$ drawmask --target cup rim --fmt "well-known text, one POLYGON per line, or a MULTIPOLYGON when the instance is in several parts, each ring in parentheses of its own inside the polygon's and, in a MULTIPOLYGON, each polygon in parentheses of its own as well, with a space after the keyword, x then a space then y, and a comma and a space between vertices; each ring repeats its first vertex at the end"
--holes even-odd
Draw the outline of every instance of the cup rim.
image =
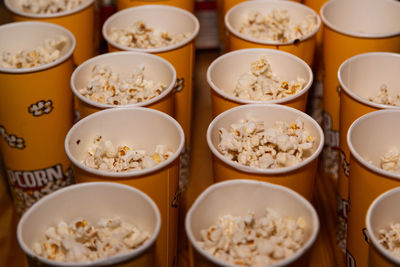
POLYGON ((48 14, 40 14, 24 12, 12 6, 10 3, 11 0, 4 0, 4 3, 8 10, 20 16, 30 18, 37 18, 41 19, 52 18, 56 18, 71 15, 79 12, 93 4, 95 0, 86 0, 86 2, 80 5, 76 8, 71 10, 54 13, 48 14))
POLYGON ((387 52, 370 52, 368 53, 362 53, 347 59, 341 64, 338 70, 338 78, 341 88, 352 98, 365 105, 368 106, 378 109, 400 109, 400 106, 396 106, 385 104, 381 104, 373 102, 361 97, 355 93, 348 87, 347 87, 345 82, 344 82, 342 77, 343 69, 347 66, 351 64, 361 58, 370 57, 370 56, 375 57, 382 56, 397 57, 400 62, 400 54, 387 52))
POLYGON ((72 127, 68 132, 65 139, 64 144, 65 151, 67 156, 74 166, 91 174, 103 177, 122 178, 137 177, 153 173, 162 169, 169 165, 179 157, 183 150, 185 141, 184 133, 182 128, 178 122, 170 116, 164 113, 157 110, 152 109, 143 107, 126 107, 122 106, 122 107, 111 108, 99 111, 89 115, 76 123, 72 127), (175 126, 179 133, 180 140, 179 145, 177 149, 171 157, 164 161, 150 168, 139 170, 123 172, 110 172, 94 169, 89 167, 85 165, 79 161, 72 155, 68 144, 72 137, 71 136, 75 129, 87 121, 107 113, 117 113, 124 110, 128 110, 132 112, 136 110, 157 114, 167 120, 175 126))
POLYGON ((383 248, 379 243, 374 233, 371 223, 372 217, 377 205, 383 200, 392 196, 392 195, 399 194, 400 192, 400 187, 396 187, 398 188, 391 189, 383 193, 374 200, 369 207, 367 212, 365 221, 367 230, 369 234, 369 238, 372 242, 373 246, 383 255, 388 259, 394 263, 399 264, 400 264, 400 260, 399 258, 392 255, 388 250, 383 248))
POLYGON ((145 5, 141 6, 137 6, 124 9, 117 12, 108 18, 103 25, 102 30, 102 34, 105 40, 111 45, 121 50, 126 51, 132 51, 150 53, 159 53, 171 51, 186 45, 194 40, 197 36, 199 32, 200 28, 200 24, 197 18, 191 13, 181 8, 165 5, 145 5), (144 9, 161 9, 167 12, 169 11, 181 13, 188 17, 194 22, 195 26, 194 30, 189 37, 178 43, 173 45, 156 48, 152 48, 148 49, 140 48, 129 47, 121 45, 114 41, 109 38, 107 31, 110 26, 114 20, 120 16, 124 15, 133 11, 139 10, 139 11, 144 9))
MULTIPOLYGON (((325 11, 330 7, 328 6, 336 2, 339 2, 336 0, 332 0, 325 2, 322 6, 320 10, 320 15, 322 20, 324 24, 332 30, 333 30, 341 34, 343 34, 351 37, 362 38, 367 38, 371 39, 378 38, 386 38, 395 36, 400 34, 400 29, 394 32, 390 33, 363 33, 351 31, 346 30, 336 26, 327 19, 325 15, 325 11)), ((391 2, 395 3, 397 1, 386 0, 387 4, 391 2)))
MULTIPOLYGON (((73 72, 70 79, 70 85, 73 93, 78 99, 87 104, 96 108, 101 109, 111 108, 118 107, 145 107, 157 102, 161 100, 165 97, 171 93, 175 86, 177 77, 175 67, 174 69, 173 65, 166 60, 160 57, 156 56, 152 54, 139 52, 129 51, 119 51, 115 52, 103 54, 93 57, 87 60, 78 66, 73 72), (134 57, 135 56, 142 56, 151 58, 158 61, 158 63, 167 65, 173 74, 171 82, 166 89, 162 91, 159 95, 151 99, 138 103, 133 104, 117 105, 107 104, 98 102, 94 100, 89 99, 83 96, 78 90, 75 85, 75 78, 81 70, 94 61, 104 58, 122 55, 134 57)), ((115 65, 119 65, 117 61, 115 65)), ((98 65, 99 63, 95 64, 98 65)))
POLYGON ((35 258, 40 258, 40 261, 51 266, 68 266, 72 267, 81 266, 94 266, 94 264, 101 266, 112 264, 115 264, 121 261, 125 261, 129 260, 133 257, 141 254, 154 244, 159 234, 161 227, 161 217, 159 209, 153 200, 145 193, 133 187, 122 184, 109 182, 92 182, 88 183, 83 183, 71 185, 60 189, 42 198, 32 205, 22 216, 18 223, 17 230, 17 236, 18 242, 23 251, 30 257, 35 258), (156 217, 156 225, 153 233, 149 240, 139 247, 129 252, 103 259, 94 261, 78 263, 73 263, 53 261, 37 255, 26 245, 22 236, 22 224, 30 214, 34 213, 39 208, 41 204, 52 200, 61 194, 65 194, 78 188, 97 187, 112 187, 130 191, 133 193, 138 194, 148 202, 152 207, 156 217))
POLYGON ((382 109, 380 110, 374 111, 366 114, 360 117, 351 124, 347 133, 346 139, 351 155, 354 156, 357 161, 366 168, 373 172, 386 177, 395 179, 400 180, 400 174, 393 173, 380 168, 370 163, 361 156, 356 150, 353 145, 351 141, 353 132, 356 127, 365 120, 378 115, 385 113, 398 113, 400 117, 400 109, 382 109))
MULTIPOLYGON (((223 112, 213 119, 213 120, 208 127, 206 136, 208 146, 214 156, 215 156, 224 163, 233 168, 242 172, 255 174, 262 175, 278 175, 288 173, 299 169, 307 165, 317 158, 320 154, 323 148, 324 144, 324 135, 322 129, 318 123, 311 117, 307 114, 296 109, 282 105, 274 104, 250 104, 238 106, 223 112), (217 122, 222 119, 229 114, 238 110, 242 110, 251 109, 254 107, 262 107, 266 109, 281 109, 289 111, 295 113, 300 117, 311 122, 319 133, 320 141, 314 153, 310 156, 298 164, 294 166, 278 168, 274 169, 267 169, 255 168, 243 165, 237 162, 232 161, 225 158, 215 147, 212 142, 212 130, 217 122)), ((281 177, 275 177, 279 179, 281 177)))
POLYGON ((5 25, 0 25, 0 29, 18 27, 23 27, 26 25, 32 25, 38 27, 43 26, 52 27, 57 29, 63 32, 62 34, 66 36, 71 42, 71 46, 69 50, 63 55, 54 61, 46 64, 39 65, 34 67, 26 68, 8 68, 0 67, 0 73, 23 74, 29 73, 36 72, 49 69, 62 63, 71 57, 76 47, 76 40, 73 34, 67 29, 61 26, 52 23, 36 21, 26 21, 22 22, 15 22, 4 24, 5 25))
POLYGON ((229 32, 234 35, 240 38, 249 42, 265 45, 292 45, 299 40, 301 42, 311 38, 316 35, 319 30, 321 26, 321 19, 317 12, 305 5, 295 2, 288 1, 284 1, 285 4, 291 5, 298 8, 302 8, 310 12, 315 16, 317 20, 316 27, 309 33, 303 37, 299 39, 290 40, 285 42, 274 41, 270 40, 259 39, 245 35, 241 33, 232 26, 229 19, 232 13, 236 10, 241 8, 245 6, 256 4, 272 4, 283 2, 279 0, 259 0, 257 1, 248 1, 242 2, 234 6, 229 10, 227 12, 224 18, 224 23, 229 32))
POLYGON ((312 215, 312 219, 314 226, 311 231, 310 238, 302 247, 301 249, 297 251, 294 255, 278 263, 270 266, 284 266, 288 265, 292 263, 301 257, 302 253, 301 252, 309 250, 315 242, 317 238, 320 226, 318 215, 313 206, 303 197, 298 193, 288 188, 283 186, 255 180, 236 179, 234 180, 225 181, 213 184, 204 190, 196 199, 188 211, 185 217, 185 230, 188 238, 193 247, 204 257, 215 264, 217 264, 220 266, 226 266, 227 263, 214 257, 210 254, 205 251, 199 246, 190 226, 190 223, 194 209, 205 199, 207 198, 209 194, 218 189, 227 185, 235 185, 239 186, 243 184, 247 184, 261 186, 263 187, 276 189, 287 193, 293 196, 310 210, 312 215))
POLYGON ((229 52, 222 55, 216 58, 209 66, 206 73, 207 81, 212 90, 224 98, 236 103, 245 104, 260 104, 264 103, 275 104, 283 104, 295 99, 299 97, 308 92, 311 87, 314 78, 313 73, 309 65, 304 61, 296 56, 286 52, 274 49, 262 48, 250 48, 246 49, 242 49, 229 52), (293 95, 279 99, 269 100, 264 101, 260 100, 253 100, 245 99, 233 96, 227 93, 223 90, 216 86, 211 77, 211 73, 214 67, 219 63, 228 57, 232 55, 241 54, 245 54, 252 51, 256 51, 270 53, 274 53, 291 58, 305 66, 307 70, 310 77, 309 81, 305 85, 300 91, 293 95))

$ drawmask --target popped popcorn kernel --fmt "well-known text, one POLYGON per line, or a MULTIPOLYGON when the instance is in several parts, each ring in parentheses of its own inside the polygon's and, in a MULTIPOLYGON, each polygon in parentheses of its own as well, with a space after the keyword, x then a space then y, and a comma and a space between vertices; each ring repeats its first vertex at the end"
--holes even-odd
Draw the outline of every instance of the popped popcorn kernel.
POLYGON ((386 84, 382 84, 378 93, 374 96, 369 97, 368 100, 373 102, 375 103, 387 105, 398 106, 400 106, 400 94, 390 94, 388 88, 386 84))
POLYGON ((87 1, 85 0, 17 0, 17 7, 23 11, 27 13, 42 14, 52 14, 61 12, 74 10, 87 1))
POLYGON ((394 223, 389 225, 390 226, 386 229, 380 229, 378 232, 378 242, 386 249, 396 257, 400 258, 400 224, 398 223, 394 223))
POLYGON ((395 173, 400 174, 400 152, 398 148, 396 147, 392 147, 390 150, 381 157, 380 167, 385 170, 388 171, 395 173))

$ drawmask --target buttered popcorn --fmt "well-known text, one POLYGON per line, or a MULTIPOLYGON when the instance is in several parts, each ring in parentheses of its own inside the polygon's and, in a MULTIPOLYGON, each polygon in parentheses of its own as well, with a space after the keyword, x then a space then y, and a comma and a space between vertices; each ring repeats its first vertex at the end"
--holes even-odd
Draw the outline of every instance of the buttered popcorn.
POLYGON ((200 232, 202 240, 198 242, 201 248, 215 257, 229 264, 233 264, 243 266, 263 266, 277 263, 294 255, 305 244, 305 233, 306 223, 303 218, 283 217, 275 211, 267 208, 265 214, 259 218, 255 218, 254 212, 250 212, 245 216, 237 216, 227 215, 220 217, 216 223, 207 229, 200 232))
POLYGON ((52 14, 67 11, 73 10, 88 0, 81 0, 17 0, 17 6, 23 11, 28 13, 41 14, 52 14))
POLYGON ((396 224, 391 224, 388 229, 380 229, 378 232, 378 242, 386 249, 396 257, 400 258, 400 224, 398 223, 394 223, 396 224))
POLYGON ((161 32, 148 27, 141 21, 137 21, 136 23, 123 29, 111 28, 110 35, 109 34, 110 39, 121 45, 134 48, 148 49, 164 47, 173 45, 181 42, 190 36, 190 33, 183 33, 173 34, 166 32, 161 32))
POLYGON ((101 103, 115 105, 135 104, 146 101, 158 96, 166 89, 166 85, 161 82, 156 82, 149 80, 145 80, 143 71, 145 67, 143 65, 138 67, 128 79, 120 79, 118 73, 112 71, 110 66, 100 66, 96 65, 92 71, 92 77, 88 82, 86 87, 78 90, 80 94, 91 100, 101 103))
POLYGON ((64 36, 58 36, 57 38, 45 40, 44 44, 34 49, 28 50, 21 50, 16 53, 12 53, 8 51, 2 51, 0 65, 0 67, 17 69, 24 68, 30 68, 50 63, 56 60, 61 57, 62 51, 67 43, 67 38, 64 36))
POLYGON ((244 99, 252 100, 265 101, 279 99, 294 95, 304 88, 305 80, 301 78, 297 78, 297 81, 291 81, 289 82, 281 79, 273 72, 270 64, 265 56, 263 56, 258 60, 251 63, 250 71, 241 75, 238 80, 235 88, 233 92, 234 96, 244 99))
POLYGON ((380 167, 385 170, 388 171, 400 174, 400 153, 397 147, 393 147, 386 153, 381 157, 380 167))
POLYGON ((396 94, 390 95, 386 84, 383 84, 380 89, 378 93, 374 96, 369 97, 369 101, 371 101, 375 103, 388 105, 399 106, 400 106, 400 94, 396 94))
POLYGON ((62 220, 56 227, 49 227, 44 234, 46 240, 42 242, 35 242, 32 247, 33 252, 37 255, 52 260, 63 262, 85 262, 98 260, 129 252, 145 243, 150 237, 149 233, 140 230, 132 224, 123 221, 119 218, 113 218, 101 219, 95 226, 83 218, 79 218, 68 224, 62 220))
POLYGON ((250 11, 247 15, 245 22, 239 27, 239 32, 247 36, 252 37, 257 39, 274 41, 285 42, 293 40, 300 39, 309 34, 314 30, 317 25, 317 18, 313 15, 309 15, 304 18, 304 20, 299 23, 294 23, 289 14, 288 10, 273 9, 268 14, 262 14, 257 11, 250 11))
POLYGON ((93 145, 89 148, 87 158, 81 163, 91 168, 112 172, 122 172, 140 170, 152 167, 168 159, 168 158, 174 154, 164 145, 157 145, 154 153, 149 153, 144 150, 137 150, 125 145, 115 146, 110 140, 103 140, 102 136, 99 136, 94 139, 93 145))
POLYGON ((229 130, 223 128, 219 128, 220 142, 217 149, 228 159, 239 163, 246 166, 263 169, 287 167, 296 165, 312 154, 312 150, 314 142, 314 137, 309 134, 304 128, 304 124, 300 117, 295 122, 289 123, 277 121, 273 127, 265 129, 263 121, 247 120, 241 120, 237 123, 232 124, 229 130))

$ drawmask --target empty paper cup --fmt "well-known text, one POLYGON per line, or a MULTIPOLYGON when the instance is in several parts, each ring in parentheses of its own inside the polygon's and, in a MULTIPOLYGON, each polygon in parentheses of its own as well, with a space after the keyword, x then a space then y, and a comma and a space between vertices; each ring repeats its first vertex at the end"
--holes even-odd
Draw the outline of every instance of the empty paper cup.
POLYGON ((207 71, 207 81, 211 88, 212 109, 214 117, 231 108, 241 105, 248 104, 263 103, 280 104, 292 107, 305 112, 307 101, 307 96, 313 80, 313 75, 310 67, 304 61, 293 55, 288 53, 271 49, 253 49, 243 49, 222 55, 212 62, 207 71), (265 101, 251 100, 241 98, 234 96, 234 91, 237 85, 238 80, 242 74, 250 73, 251 63, 260 60, 264 55, 269 63, 273 72, 281 79, 288 82, 296 81, 298 77, 304 79, 304 88, 292 95, 278 99, 265 101))
POLYGON ((93 58, 80 65, 73 73, 71 77, 71 87, 75 96, 77 108, 81 118, 101 110, 114 107, 143 107, 152 108, 163 112, 174 117, 174 102, 173 96, 176 79, 176 73, 174 67, 167 61, 159 57, 154 55, 136 52, 116 52, 101 55, 93 58), (155 83, 162 82, 166 87, 159 95, 155 97, 136 104, 116 105, 105 103, 101 103, 90 99, 80 93, 79 90, 87 87, 92 77, 92 71, 95 66, 102 67, 110 67, 112 72, 118 74, 121 81, 129 79, 134 72, 143 65, 144 67, 144 79, 155 83))
POLYGON ((179 174, 179 156, 184 146, 184 136, 182 128, 173 118, 159 111, 151 109, 138 107, 134 108, 120 108, 108 109, 94 113, 81 120, 72 127, 65 140, 65 150, 73 165, 75 175, 77 183, 99 181, 106 181, 126 184, 141 190, 152 198, 160 210, 163 223, 160 234, 156 243, 156 266, 170 266, 175 259, 177 248, 178 214, 177 201, 179 186, 178 182, 179 174), (111 172, 90 168, 81 162, 87 157, 89 147, 93 142, 94 138, 100 135, 103 140, 109 140, 116 145, 124 145, 150 152, 154 150, 157 145, 164 145, 174 153, 166 160, 150 168, 135 171, 117 172, 111 172))
POLYGON ((142 192, 129 186, 112 183, 88 183, 73 185, 58 191, 40 200, 28 211, 24 215, 19 222, 17 230, 17 235, 19 244, 27 256, 28 260, 30 266, 50 266, 54 267, 65 266, 77 267, 80 266, 117 266, 148 267, 155 266, 154 255, 154 244, 159 235, 161 224, 160 212, 152 199, 142 192), (56 227, 62 220, 68 224, 79 218, 87 220, 90 224, 95 225, 102 219, 114 218, 119 217, 122 222, 127 222, 150 234, 150 238, 137 248, 125 253, 118 254, 109 258, 102 259, 90 262, 81 262, 77 263, 56 261, 48 259, 42 256, 38 256, 33 250, 33 245, 36 241, 40 243, 45 241, 45 232, 50 227, 56 227))
POLYGON ((317 13, 307 6, 295 2, 276 0, 259 0, 257 1, 246 1, 236 5, 228 11, 225 17, 225 26, 229 32, 229 47, 230 51, 247 48, 269 48, 276 49, 291 53, 305 61, 307 64, 312 65, 315 45, 315 37, 320 27, 321 23, 320 19, 317 13), (308 16, 315 16, 315 23, 314 28, 310 33, 299 39, 284 41, 276 41, 264 39, 258 39, 244 34, 239 31, 240 28, 245 21, 248 13, 252 11, 257 11, 265 15, 275 9, 278 10, 287 10, 290 17, 293 21, 294 25, 302 21, 308 16))
POLYGON ((350 151, 350 167, 349 184, 350 210, 348 220, 347 249, 348 253, 347 258, 349 266, 367 266, 368 258, 368 244, 365 237, 365 218, 368 208, 375 198, 387 190, 400 186, 400 174, 381 169, 381 157, 385 155, 391 148, 395 147, 400 148, 400 110, 388 109, 371 112, 361 117, 352 124, 348 132, 347 141, 350 151))
POLYGON ((103 37, 107 40, 109 51, 121 51, 125 50, 129 51, 144 52, 155 54, 169 61, 174 67, 177 73, 177 82, 180 86, 179 92, 175 93, 175 117, 182 127, 185 133, 186 145, 189 148, 190 140, 191 118, 192 109, 193 87, 193 74, 195 54, 195 45, 194 40, 199 31, 199 23, 195 16, 189 12, 180 8, 162 5, 148 5, 130 8, 118 12, 109 18, 105 23, 103 27, 103 37), (147 26, 155 30, 153 31, 167 32, 171 34, 190 33, 188 37, 180 42, 174 45, 157 48, 142 49, 138 48, 133 48, 121 45, 110 39, 109 35, 112 28, 122 29, 132 25, 138 21, 142 21, 147 26))
MULTIPOLYGON (((26 68, 14 68, 0 67, 0 83, 2 87, 0 91, 0 148, 4 161, 10 187, 17 213, 21 214, 36 201, 47 194, 73 182, 70 163, 63 149, 63 141, 68 131, 73 124, 73 97, 69 85, 69 77, 73 70, 72 54, 75 47, 75 39, 69 31, 57 25, 43 22, 17 22, 0 26, 0 53, 5 56, 7 51, 14 55, 22 50, 31 51, 44 45, 45 40, 56 39, 61 37, 65 38, 59 51, 59 58, 49 63, 26 68)), ((30 53, 32 57, 39 57, 38 52, 30 53)))
POLYGON ((186 215, 185 224, 186 233, 194 250, 194 258, 195 266, 228 266, 227 263, 216 258, 201 248, 198 242, 201 241, 201 230, 206 229, 216 223, 218 218, 225 215, 240 216, 246 216, 250 210, 255 213, 255 218, 261 217, 269 207, 277 212, 283 217, 290 216, 295 218, 302 217, 305 221, 305 241, 302 247, 292 256, 278 263, 273 266, 308 266, 310 250, 315 242, 319 229, 319 223, 318 216, 315 210, 309 202, 297 193, 285 187, 264 182, 245 180, 236 180, 234 181, 227 181, 215 184, 207 188, 196 200, 186 215))
POLYGON ((125 9, 131 7, 145 5, 154 4, 169 5, 181 8, 193 13, 194 13, 195 1, 193 0, 116 0, 117 9, 120 10, 125 9))
POLYGON ((306 114, 295 109, 281 105, 269 104, 251 104, 233 108, 218 115, 210 124, 207 131, 207 142, 213 157, 213 172, 215 181, 219 182, 227 180, 240 179, 247 179, 264 181, 285 186, 297 192, 308 200, 311 200, 317 168, 318 157, 322 149, 324 138, 321 128, 316 121, 306 114), (238 122, 242 119, 251 119, 264 122, 264 128, 266 129, 274 126, 277 121, 285 122, 290 124, 294 122, 297 118, 301 118, 304 123, 304 127, 314 139, 314 144, 311 150, 312 154, 301 162, 294 166, 271 169, 254 168, 240 164, 225 157, 218 149, 218 145, 220 141, 219 129, 222 128, 229 130, 231 125, 238 122))
POLYGON ((84 0, 84 3, 74 9, 55 13, 45 14, 39 14, 26 12, 19 6, 21 1, 9 0, 5 0, 4 2, 7 8, 12 12, 13 21, 38 21, 54 23, 64 27, 72 32, 76 39, 76 48, 74 52, 74 62, 78 65, 95 55, 95 37, 94 33, 95 13, 94 0, 84 0))

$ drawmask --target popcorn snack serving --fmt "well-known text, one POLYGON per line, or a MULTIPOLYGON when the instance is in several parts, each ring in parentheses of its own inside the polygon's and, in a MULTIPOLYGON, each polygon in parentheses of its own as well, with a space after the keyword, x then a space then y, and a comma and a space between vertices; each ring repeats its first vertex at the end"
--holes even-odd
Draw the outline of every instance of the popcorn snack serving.
POLYGON ((396 257, 400 258, 400 224, 398 223, 394 223, 389 225, 390 226, 386 229, 380 229, 378 232, 378 242, 386 249, 396 257))
POLYGON ((396 106, 400 106, 400 94, 392 94, 394 95, 389 94, 388 88, 386 84, 382 84, 382 85, 379 92, 376 95, 369 97, 369 101, 380 104, 396 106))
POLYGON ((75 9, 86 1, 82 0, 17 0, 17 6, 24 12, 38 14, 52 14, 66 11, 70 11, 75 9))
POLYGON ((400 153, 397 147, 393 147, 386 153, 381 157, 380 167, 385 170, 388 171, 400 174, 400 153))

